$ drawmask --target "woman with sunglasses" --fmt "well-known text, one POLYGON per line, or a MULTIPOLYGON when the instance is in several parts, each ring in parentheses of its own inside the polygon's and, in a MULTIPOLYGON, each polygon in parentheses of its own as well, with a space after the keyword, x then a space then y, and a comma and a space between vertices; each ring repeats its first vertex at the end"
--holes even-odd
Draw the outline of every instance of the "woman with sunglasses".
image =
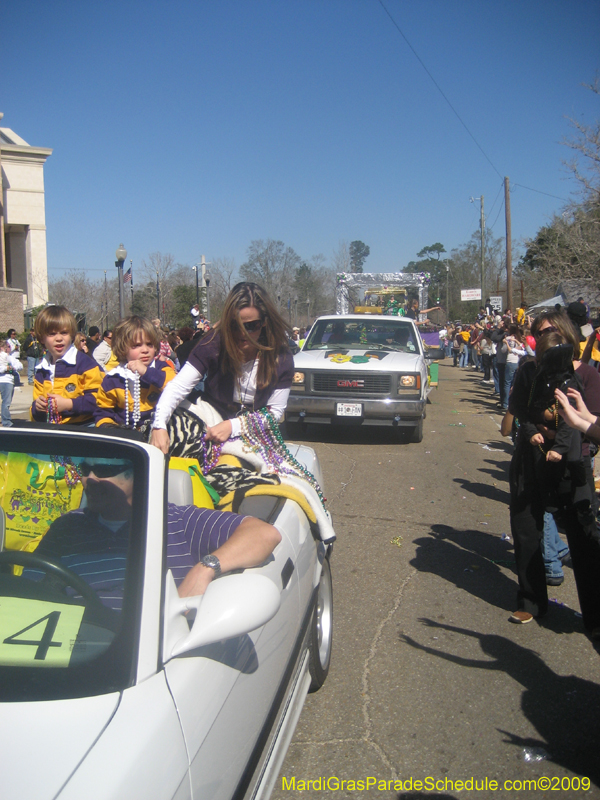
MULTIPOLYGON (((537 454, 532 444, 536 434, 528 440, 529 426, 521 425, 510 469, 510 511, 519 586, 516 610, 511 617, 511 621, 524 624, 544 615, 548 609, 546 570, 542 553, 542 540, 544 528, 544 512, 543 493, 537 484, 534 458, 537 454)), ((576 502, 576 490, 582 491, 576 476, 567 477, 556 500, 559 507, 553 514, 559 530, 567 536, 584 624, 587 631, 593 635, 600 626, 600 544, 594 536, 596 505, 589 442, 583 440, 582 445, 583 481, 587 481, 591 506, 587 511, 576 502)), ((561 310, 540 315, 532 324, 531 332, 538 343, 550 334, 557 334, 562 342, 573 346, 573 367, 591 413, 600 415, 600 377, 594 369, 579 361, 579 336, 568 317, 561 310)), ((519 420, 520 408, 528 405, 536 368, 534 364, 524 364, 516 373, 513 389, 509 401, 509 409, 519 420)), ((537 430, 547 439, 552 439, 556 425, 537 425, 537 430)))
POLYGON ((265 291, 256 283, 242 282, 234 286, 226 300, 220 321, 210 333, 205 334, 193 350, 181 371, 165 388, 157 407, 150 441, 166 454, 169 449, 168 421, 178 404, 190 395, 198 383, 203 380, 201 399, 207 402, 223 417, 223 421, 206 429, 206 439, 219 444, 240 433, 239 414, 268 407, 275 419, 280 420, 286 407, 294 371, 293 358, 287 344, 286 324, 265 291))

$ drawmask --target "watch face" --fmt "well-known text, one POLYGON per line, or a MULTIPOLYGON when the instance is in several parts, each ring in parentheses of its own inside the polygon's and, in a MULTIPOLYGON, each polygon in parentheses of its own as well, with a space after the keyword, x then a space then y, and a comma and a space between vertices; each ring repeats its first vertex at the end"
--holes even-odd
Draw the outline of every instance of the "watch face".
POLYGON ((216 574, 220 574, 221 570, 219 559, 213 555, 206 555, 201 561, 202 564, 215 570, 216 574))

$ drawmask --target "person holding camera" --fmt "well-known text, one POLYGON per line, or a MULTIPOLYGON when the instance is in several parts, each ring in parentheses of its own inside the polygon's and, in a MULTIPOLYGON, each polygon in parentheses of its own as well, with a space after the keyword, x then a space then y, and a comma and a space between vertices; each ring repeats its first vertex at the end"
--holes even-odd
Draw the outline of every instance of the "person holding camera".
POLYGON ((561 424, 558 406, 554 399, 554 391, 562 387, 581 391, 593 413, 600 414, 600 376, 594 369, 579 361, 579 333, 564 313, 556 311, 540 315, 532 324, 532 334, 536 340, 537 362, 528 362, 517 371, 508 409, 521 423, 510 470, 510 514, 518 578, 517 609, 509 619, 522 625, 545 615, 548 609, 546 574, 541 547, 545 512, 552 513, 560 531, 567 535, 584 625, 591 635, 600 634, 600 546, 595 519, 596 505, 589 444, 574 432, 577 439, 570 439, 561 424), (542 338, 556 334, 554 348, 540 345, 542 338), (564 360, 566 349, 577 357, 564 360), (542 368, 544 350, 551 354, 542 368), (556 475, 549 477, 552 463, 556 468, 556 475))

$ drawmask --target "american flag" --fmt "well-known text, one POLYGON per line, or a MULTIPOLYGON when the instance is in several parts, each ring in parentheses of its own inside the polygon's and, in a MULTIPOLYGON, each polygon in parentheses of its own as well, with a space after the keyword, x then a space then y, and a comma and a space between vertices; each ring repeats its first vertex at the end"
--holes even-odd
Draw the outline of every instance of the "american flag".
POLYGON ((123 278, 123 283, 126 284, 131 282, 132 280, 132 269, 131 267, 124 273, 123 278))

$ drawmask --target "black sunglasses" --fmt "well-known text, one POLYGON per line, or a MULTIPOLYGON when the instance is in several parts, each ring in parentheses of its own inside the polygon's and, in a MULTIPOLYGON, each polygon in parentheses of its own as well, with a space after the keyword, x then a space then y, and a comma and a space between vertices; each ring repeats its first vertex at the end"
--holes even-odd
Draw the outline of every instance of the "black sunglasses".
POLYGON ((243 325, 246 331, 251 333, 259 330, 263 325, 262 319, 259 319, 248 322, 244 322, 243 325))
POLYGON ((131 469, 132 467, 126 464, 91 464, 83 461, 78 467, 79 472, 84 477, 88 477, 92 471, 96 477, 100 479, 104 479, 114 477, 131 469))
POLYGON ((539 330, 535 333, 534 338, 538 339, 547 334, 552 332, 556 332, 557 328, 553 326, 549 326, 541 330, 539 330))

